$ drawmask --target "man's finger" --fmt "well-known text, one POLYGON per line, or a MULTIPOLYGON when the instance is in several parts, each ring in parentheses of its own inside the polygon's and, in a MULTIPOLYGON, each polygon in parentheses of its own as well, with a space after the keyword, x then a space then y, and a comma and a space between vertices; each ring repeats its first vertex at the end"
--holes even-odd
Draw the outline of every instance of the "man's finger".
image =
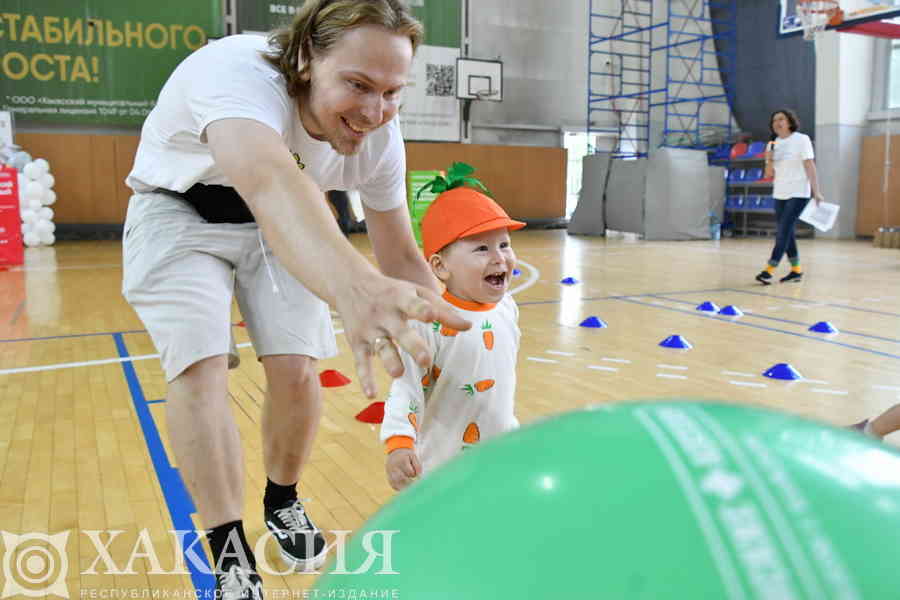
POLYGON ((376 339, 374 349, 380 358, 385 369, 391 377, 396 378, 402 376, 404 369, 400 355, 393 341, 385 337, 376 339))
POLYGON ((362 390, 365 396, 370 399, 374 398, 377 394, 377 390, 371 368, 371 357, 369 344, 363 340, 352 344, 355 364, 355 369, 358 376, 362 390))
POLYGON ((427 302, 429 309, 426 318, 411 317, 425 322, 432 321, 437 321, 449 327, 462 331, 468 330, 471 326, 470 322, 463 318, 448 304, 441 298, 431 291, 424 288, 419 288, 419 297, 427 302))
POLYGON ((422 471, 422 467, 417 455, 412 453, 411 460, 414 470, 414 476, 417 477, 421 475, 422 471))
POLYGON ((412 357, 421 367, 426 368, 431 367, 431 355, 428 346, 419 334, 411 327, 405 326, 402 330, 397 333, 394 339, 400 347, 412 357))

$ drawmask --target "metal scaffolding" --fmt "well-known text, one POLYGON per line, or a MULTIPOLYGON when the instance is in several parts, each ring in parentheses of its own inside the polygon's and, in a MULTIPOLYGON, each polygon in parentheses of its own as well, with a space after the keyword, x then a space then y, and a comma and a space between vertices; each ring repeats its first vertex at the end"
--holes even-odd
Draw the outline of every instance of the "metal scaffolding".
POLYGON ((662 112, 662 128, 659 145, 703 149, 708 149, 726 140, 732 133, 730 105, 731 93, 722 83, 734 66, 734 43, 723 44, 726 50, 717 50, 716 41, 726 37, 734 38, 736 27, 736 0, 667 0, 666 20, 655 22, 652 0, 588 0, 589 10, 587 133, 592 140, 608 138, 609 144, 594 143, 596 152, 609 152, 614 159, 647 157, 651 149, 651 113, 662 112), (720 9, 720 18, 714 22, 710 17, 710 8, 720 9))

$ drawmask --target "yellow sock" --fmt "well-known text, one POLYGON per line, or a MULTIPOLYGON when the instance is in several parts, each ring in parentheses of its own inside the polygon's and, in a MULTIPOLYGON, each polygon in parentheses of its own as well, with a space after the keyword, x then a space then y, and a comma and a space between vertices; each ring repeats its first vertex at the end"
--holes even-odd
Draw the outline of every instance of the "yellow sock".
POLYGON ((770 265, 767 265, 764 270, 770 274, 770 275, 774 273, 775 269, 775 267, 770 265))
POLYGON ((802 269, 800 265, 795 265, 791 267, 792 272, 798 273, 802 273, 802 269))

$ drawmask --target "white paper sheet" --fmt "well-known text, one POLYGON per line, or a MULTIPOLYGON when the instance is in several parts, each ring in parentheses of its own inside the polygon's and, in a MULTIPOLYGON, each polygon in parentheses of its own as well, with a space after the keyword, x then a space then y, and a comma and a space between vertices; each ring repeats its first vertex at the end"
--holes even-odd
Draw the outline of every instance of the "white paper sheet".
POLYGON ((822 232, 827 232, 833 227, 840 209, 839 205, 827 202, 823 202, 817 205, 814 199, 810 199, 806 206, 798 218, 812 225, 818 230, 822 232))

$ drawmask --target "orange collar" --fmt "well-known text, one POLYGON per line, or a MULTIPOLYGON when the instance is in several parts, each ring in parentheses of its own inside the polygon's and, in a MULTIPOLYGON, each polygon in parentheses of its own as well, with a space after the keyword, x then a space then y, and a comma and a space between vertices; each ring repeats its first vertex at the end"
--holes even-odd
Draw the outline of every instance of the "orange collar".
POLYGON ((448 291, 445 291, 442 296, 444 300, 458 308, 469 311, 479 312, 488 311, 494 308, 497 305, 493 303, 480 303, 461 299, 455 296, 448 291))

